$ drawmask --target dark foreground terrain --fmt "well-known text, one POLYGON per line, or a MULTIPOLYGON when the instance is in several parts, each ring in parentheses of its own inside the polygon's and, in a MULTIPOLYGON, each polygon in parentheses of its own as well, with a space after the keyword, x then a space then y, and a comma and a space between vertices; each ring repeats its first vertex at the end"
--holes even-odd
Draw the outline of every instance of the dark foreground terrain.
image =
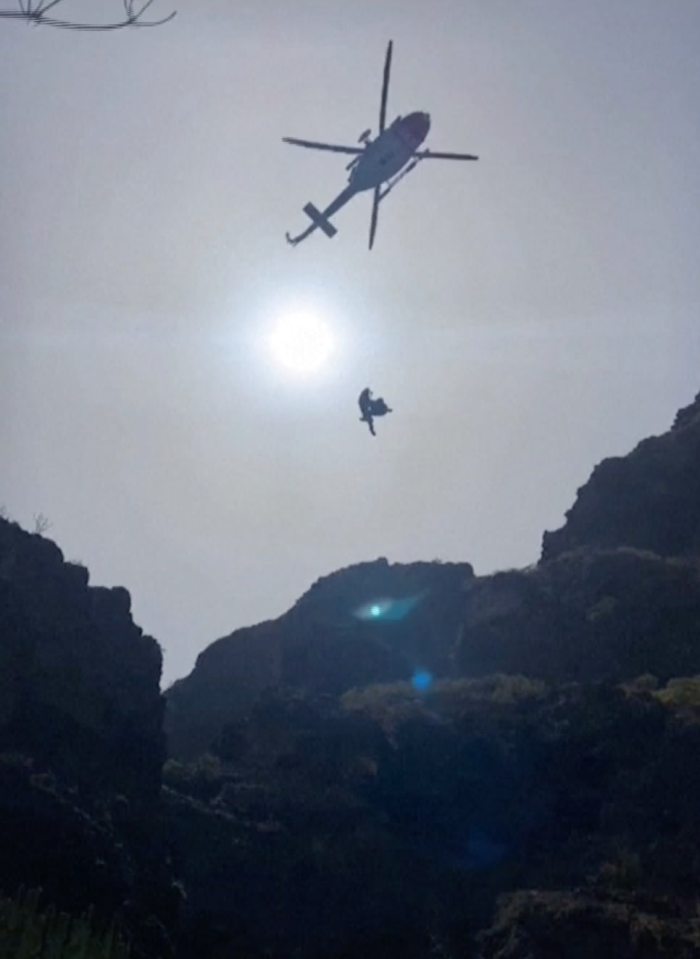
MULTIPOLYGON (((43 889, 39 907, 77 918, 92 908, 83 958, 113 922, 120 932, 119 949, 145 959, 444 957, 448 959, 691 959, 700 953, 700 396, 664 435, 645 440, 628 456, 603 461, 581 489, 562 529, 544 535, 542 558, 534 567, 477 578, 469 564, 391 564, 380 558, 321 578, 283 617, 221 638, 202 652, 191 675, 160 694, 161 649, 133 623, 127 590, 89 587, 85 568, 65 562, 57 545, 2 519, 0 527, 0 959, 18 955, 7 929, 20 886, 43 889)), ((32 955, 64 955, 51 937, 62 923, 50 917, 32 955)))

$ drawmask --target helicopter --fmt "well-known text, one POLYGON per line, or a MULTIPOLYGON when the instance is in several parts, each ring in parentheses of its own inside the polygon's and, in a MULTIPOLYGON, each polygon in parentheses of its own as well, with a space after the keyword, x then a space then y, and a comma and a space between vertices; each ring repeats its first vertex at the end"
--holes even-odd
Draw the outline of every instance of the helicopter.
POLYGON ((372 249, 376 233, 379 205, 401 180, 421 162, 428 159, 442 159, 474 161, 479 157, 468 154, 432 151, 428 149, 418 150, 430 130, 430 116, 422 111, 398 117, 386 127, 387 102, 393 43, 390 39, 385 58, 379 117, 378 133, 375 139, 371 138, 371 129, 365 130, 358 139, 359 146, 344 146, 283 136, 283 142, 302 147, 345 154, 354 157, 345 167, 349 172, 349 182, 343 191, 321 212, 310 201, 303 209, 311 221, 310 226, 297 236, 286 235, 287 242, 294 246, 303 241, 318 228, 331 239, 338 231, 329 219, 358 193, 373 189, 373 197, 368 248, 372 249))

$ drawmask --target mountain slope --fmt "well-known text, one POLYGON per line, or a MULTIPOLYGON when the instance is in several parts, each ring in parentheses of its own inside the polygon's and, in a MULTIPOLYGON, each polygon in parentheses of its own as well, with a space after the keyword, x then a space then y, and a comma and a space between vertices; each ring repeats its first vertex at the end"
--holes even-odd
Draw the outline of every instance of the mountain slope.
POLYGON ((164 744, 162 729, 163 702, 160 692, 161 651, 157 644, 133 623, 127 589, 88 587, 88 572, 84 567, 65 562, 59 548, 51 541, 24 531, 17 525, 0 518, 0 747, 23 751, 88 792, 119 791, 144 801, 158 796, 164 744))
POLYGON ((451 657, 462 616, 465 591, 474 574, 470 564, 435 563, 389 564, 385 558, 344 569, 318 580, 285 615, 274 621, 236 631, 210 645, 201 653, 191 674, 168 689, 166 724, 171 755, 187 758, 205 751, 225 723, 244 714, 263 690, 269 687, 289 685, 318 693, 338 694, 355 685, 409 677, 420 669, 447 676, 454 672, 451 657))
POLYGON ((604 459, 594 470, 587 483, 578 490, 576 502, 567 513, 565 525, 557 531, 544 533, 541 559, 550 561, 565 552, 585 546, 605 548, 625 546, 652 551, 664 556, 700 556, 700 392, 693 403, 678 412, 672 428, 662 435, 645 439, 627 456, 604 459))

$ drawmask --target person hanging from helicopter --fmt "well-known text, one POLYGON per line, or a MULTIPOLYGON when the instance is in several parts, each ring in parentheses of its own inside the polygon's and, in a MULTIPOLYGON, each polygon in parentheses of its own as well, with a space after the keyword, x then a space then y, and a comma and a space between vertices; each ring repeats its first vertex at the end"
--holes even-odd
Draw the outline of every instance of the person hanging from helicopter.
POLYGON ((382 416, 393 411, 388 407, 385 401, 382 397, 376 399, 372 399, 372 391, 368 387, 363 389, 359 396, 358 401, 361 413, 360 421, 366 422, 372 435, 376 435, 374 427, 374 417, 382 416))

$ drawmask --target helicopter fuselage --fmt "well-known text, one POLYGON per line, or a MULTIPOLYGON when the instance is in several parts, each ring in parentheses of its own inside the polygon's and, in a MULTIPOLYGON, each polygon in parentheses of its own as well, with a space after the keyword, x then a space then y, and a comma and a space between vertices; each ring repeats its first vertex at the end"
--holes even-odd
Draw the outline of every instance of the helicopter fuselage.
POLYGON ((399 116, 373 141, 369 142, 352 166, 349 178, 349 182, 356 192, 373 189, 390 179, 402 169, 411 159, 415 152, 425 139, 430 129, 430 118, 427 113, 415 112, 403 117, 399 116))
POLYGON ((393 44, 390 39, 385 56, 377 138, 371 141, 369 128, 364 131, 357 142, 363 146, 330 143, 283 136, 284 142, 301 147, 350 155, 354 158, 345 166, 349 173, 347 185, 324 210, 320 210, 310 201, 302 209, 312 223, 298 235, 286 234, 287 242, 295 246, 306 238, 318 228, 330 239, 338 232, 330 218, 360 192, 373 191, 368 248, 372 249, 377 227, 379 205, 407 174, 416 168, 417 164, 427 159, 456 160, 478 160, 477 155, 419 149, 430 129, 430 114, 417 111, 405 116, 398 116, 390 125, 386 125, 388 95, 393 44))

